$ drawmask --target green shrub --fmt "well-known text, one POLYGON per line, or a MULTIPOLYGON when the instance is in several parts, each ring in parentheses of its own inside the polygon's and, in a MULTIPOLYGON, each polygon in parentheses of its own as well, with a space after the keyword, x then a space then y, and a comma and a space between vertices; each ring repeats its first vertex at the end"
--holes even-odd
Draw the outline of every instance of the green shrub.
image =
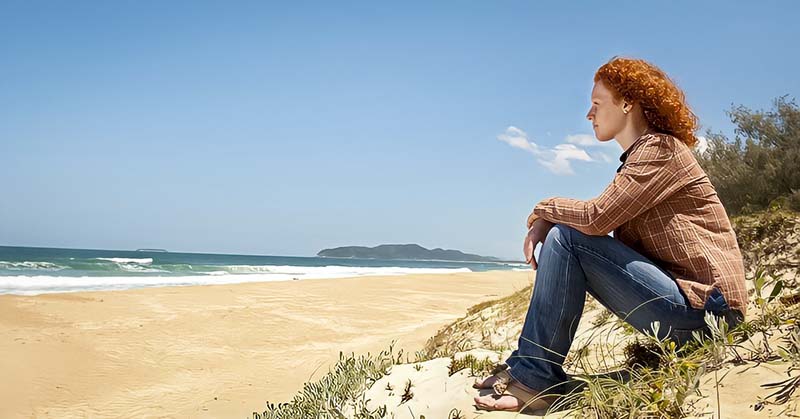
POLYGON ((794 101, 782 96, 773 101, 773 109, 768 111, 753 111, 741 105, 733 107, 727 113, 736 127, 733 141, 720 133, 707 132, 708 147, 703 153, 695 152, 697 160, 708 175, 729 215, 747 214, 771 207, 780 207, 800 212, 800 125, 800 109, 794 101))

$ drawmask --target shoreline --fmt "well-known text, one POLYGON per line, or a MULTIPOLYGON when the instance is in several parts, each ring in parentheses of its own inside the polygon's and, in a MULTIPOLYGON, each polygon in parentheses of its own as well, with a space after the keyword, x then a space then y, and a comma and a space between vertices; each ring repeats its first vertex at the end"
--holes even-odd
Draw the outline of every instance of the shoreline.
MULTIPOLYGON (((123 291, 152 288, 228 285, 308 280, 325 280, 361 277, 374 277, 420 275, 442 275, 460 273, 480 273, 464 268, 409 268, 379 267, 375 269, 400 269, 396 272, 370 272, 358 275, 342 273, 314 274, 298 273, 294 274, 280 273, 263 273, 208 275, 159 275, 95 276, 51 276, 47 275, 25 276, 0 276, 0 295, 33 296, 53 294, 123 291), (19 280, 23 277, 27 282, 19 280), (406 268, 406 272, 400 271, 406 268)), ((505 271, 504 269, 481 272, 505 271)))
POLYGON ((247 417, 264 406, 265 400, 274 403, 287 401, 307 382, 319 379, 338 358, 338 353, 376 354, 396 339, 395 351, 402 349, 411 358, 439 328, 464 315, 469 306, 508 295, 530 284, 534 271, 501 271, 396 275, 181 286, 41 294, 33 296, 0 294, 0 369, 7 372, 0 380, 0 390, 8 401, 0 406, 0 417, 53 417, 74 415, 107 417, 177 416, 204 417, 247 417))

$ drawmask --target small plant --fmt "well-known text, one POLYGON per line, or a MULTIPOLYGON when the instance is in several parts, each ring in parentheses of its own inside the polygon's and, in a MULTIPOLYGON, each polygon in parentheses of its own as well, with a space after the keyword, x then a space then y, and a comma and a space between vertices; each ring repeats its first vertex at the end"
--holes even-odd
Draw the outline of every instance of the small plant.
POLYGON ((743 329, 749 335, 760 333, 763 337, 761 350, 757 357, 762 360, 770 360, 778 358, 769 343, 770 339, 782 324, 785 307, 781 304, 770 304, 774 301, 779 298, 783 285, 783 281, 766 274, 766 269, 762 266, 757 266, 752 280, 754 284, 755 298, 754 302, 759 311, 759 316, 752 321, 747 323, 743 329), (770 284, 774 284, 773 288, 769 295, 765 295, 764 288, 770 284))
POLYGON ((766 399, 775 398, 775 404, 783 404, 789 401, 791 397, 800 386, 800 376, 796 376, 779 382, 764 384, 760 387, 778 389, 767 396, 766 399))
POLYGON ((639 331, 631 325, 622 319, 618 317, 615 321, 615 327, 621 329, 622 336, 635 336, 639 334, 639 331))
POLYGON ((626 345, 623 351, 626 358, 625 364, 630 368, 647 368, 655 370, 659 368, 661 363, 661 351, 657 343, 651 340, 643 341, 637 339, 626 345))
POLYGON ((785 361, 791 363, 793 369, 800 369, 800 323, 795 323, 782 339, 783 345, 778 347, 778 355, 785 361))
POLYGON ((778 354, 783 360, 791 365, 787 372, 790 377, 785 380, 773 383, 763 384, 762 387, 774 389, 774 392, 765 397, 765 400, 774 399, 774 404, 783 404, 789 401, 791 397, 800 386, 800 375, 792 376, 791 375, 793 371, 800 370, 800 325, 797 321, 799 312, 789 316, 792 319, 790 328, 784 336, 782 340, 782 344, 778 349, 778 354))
POLYGON ((487 358, 479 360, 471 354, 468 354, 460 359, 456 359, 454 355, 450 357, 449 372, 449 376, 451 376, 457 372, 466 368, 470 368, 472 375, 479 376, 489 373, 497 367, 496 363, 487 358))
POLYGON ((447 419, 466 419, 466 416, 463 415, 459 409, 453 408, 448 414, 447 419))
POLYGON ((609 310, 605 308, 604 307, 600 314, 598 314, 596 318, 592 320, 592 325, 596 327, 599 327, 606 323, 611 317, 614 314, 609 310))
POLYGON ((412 391, 411 390, 412 384, 410 379, 408 379, 405 386, 404 391, 404 392, 401 396, 401 404, 406 402, 412 399, 414 395, 412 391))
POLYGON ((768 304, 777 297, 779 296, 783 286, 783 282, 779 279, 776 279, 770 275, 769 277, 772 281, 767 281, 766 269, 762 266, 759 266, 756 270, 753 280, 755 288, 756 297, 755 301, 756 305, 764 315, 768 304), (763 291, 765 286, 774 281, 775 284, 769 296, 764 296, 763 291))

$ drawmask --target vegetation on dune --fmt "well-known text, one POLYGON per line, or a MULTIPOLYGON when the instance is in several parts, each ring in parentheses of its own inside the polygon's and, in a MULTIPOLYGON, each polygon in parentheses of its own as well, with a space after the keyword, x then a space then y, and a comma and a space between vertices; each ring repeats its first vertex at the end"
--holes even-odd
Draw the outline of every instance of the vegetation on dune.
POLYGON ((303 388, 291 401, 278 404, 267 402, 265 411, 253 413, 253 419, 328 418, 384 418, 386 413, 386 408, 371 410, 367 409, 363 393, 373 383, 386 373, 390 366, 401 362, 402 351, 395 356, 393 352, 394 340, 389 348, 374 356, 369 354, 358 356, 354 354, 346 356, 340 351, 339 360, 319 381, 304 384, 303 388), (348 412, 352 413, 348 416, 344 416, 348 412))
POLYGON ((783 96, 773 100, 773 109, 766 111, 754 111, 741 105, 732 107, 727 113, 736 126, 734 139, 730 139, 720 133, 706 132, 708 146, 704 153, 696 153, 697 160, 708 175, 729 215, 747 214, 766 209, 774 202, 779 202, 789 209, 800 212, 800 135, 800 109, 794 101, 783 96))

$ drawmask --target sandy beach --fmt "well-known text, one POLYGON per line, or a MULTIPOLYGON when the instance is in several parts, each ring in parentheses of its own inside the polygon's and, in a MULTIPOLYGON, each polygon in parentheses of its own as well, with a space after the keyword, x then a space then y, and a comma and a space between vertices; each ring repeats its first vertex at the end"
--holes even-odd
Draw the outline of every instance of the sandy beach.
POLYGON ((412 357, 440 327, 464 315, 468 306, 510 294, 530 284, 534 275, 533 270, 327 279, 224 285, 150 288, 121 291, 69 293, 32 296, 0 295, 0 371, 1 417, 200 417, 249 417, 253 411, 262 409, 265 401, 287 402, 305 381, 319 379, 338 358, 339 351, 376 354, 396 339, 395 354, 400 347, 412 357))

